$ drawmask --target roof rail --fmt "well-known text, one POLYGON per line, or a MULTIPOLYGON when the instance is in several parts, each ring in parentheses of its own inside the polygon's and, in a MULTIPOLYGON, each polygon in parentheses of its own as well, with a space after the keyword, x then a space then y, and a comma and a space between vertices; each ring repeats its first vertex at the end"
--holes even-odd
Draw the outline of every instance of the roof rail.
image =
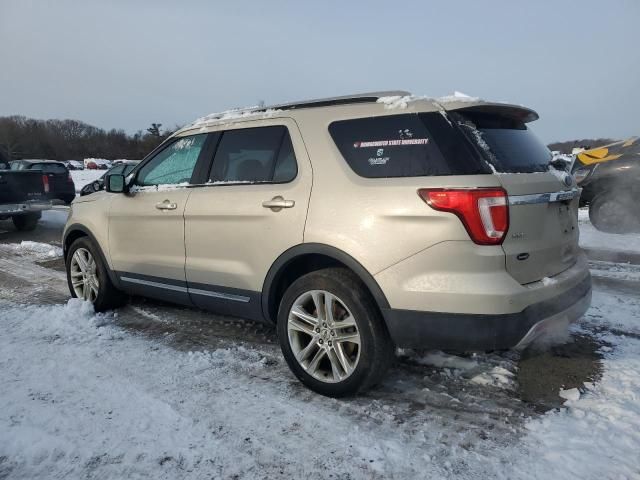
POLYGON ((306 108, 312 108, 352 104, 357 103, 367 103, 376 102, 379 98, 397 96, 402 97, 411 95, 410 92, 402 91, 379 91, 342 96, 308 100, 265 106, 255 106, 232 109, 216 113, 212 113, 193 122, 189 127, 197 126, 206 123, 235 118, 239 118, 261 113, 268 113, 275 110, 290 110, 306 108))
POLYGON ((357 103, 363 103, 376 102, 380 97, 397 96, 408 96, 411 92, 401 91, 380 91, 376 92, 371 92, 324 98, 307 100, 274 105, 269 107, 265 107, 265 109, 271 109, 288 110, 302 108, 310 108, 330 106, 343 105, 357 103))

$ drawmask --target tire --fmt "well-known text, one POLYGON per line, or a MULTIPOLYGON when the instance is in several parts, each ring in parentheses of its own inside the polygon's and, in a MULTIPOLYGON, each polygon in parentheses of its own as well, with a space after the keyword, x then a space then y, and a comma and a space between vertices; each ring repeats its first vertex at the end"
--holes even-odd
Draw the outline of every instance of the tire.
POLYGON ((589 206, 589 217, 592 224, 599 230, 604 232, 620 234, 629 233, 636 231, 640 228, 640 221, 633 207, 632 201, 621 195, 615 195, 611 193, 607 193, 596 196, 589 206))
POLYGON ((41 212, 31 213, 13 216, 12 219, 14 225, 17 230, 22 231, 33 231, 36 227, 38 222, 41 217, 41 212))
POLYGON ((331 397, 342 397, 354 395, 375 385, 383 378, 394 357, 394 347, 381 316, 369 291, 353 273, 343 268, 328 268, 304 275, 291 284, 284 294, 279 307, 277 326, 279 341, 285 360, 296 377, 306 386, 319 394, 331 397), (331 315, 327 315, 325 310, 316 308, 318 304, 331 304, 331 315), (295 305, 298 315, 291 313, 295 305))
POLYGON ((95 311, 100 312, 113 309, 123 305, 127 297, 113 285, 108 274, 107 267, 104 263, 97 247, 92 240, 87 237, 81 237, 73 242, 69 249, 66 260, 66 268, 68 284, 71 295, 75 298, 83 298, 93 303, 95 311), (94 262, 87 262, 86 274, 81 268, 74 256, 77 252, 86 262, 88 258, 94 262), (86 277, 86 282, 79 291, 74 285, 74 281, 84 280, 86 277), (89 288, 88 295, 83 293, 89 288), (89 257, 85 256, 88 252, 89 257), (91 284, 94 288, 90 288, 91 284))

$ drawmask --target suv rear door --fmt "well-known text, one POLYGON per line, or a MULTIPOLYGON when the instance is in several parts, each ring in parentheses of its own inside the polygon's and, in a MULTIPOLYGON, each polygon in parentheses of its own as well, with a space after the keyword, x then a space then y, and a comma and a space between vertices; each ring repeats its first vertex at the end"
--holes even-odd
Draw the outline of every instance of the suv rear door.
POLYGON ((288 118, 268 121, 245 122, 221 133, 211 169, 206 179, 207 184, 193 188, 185 212, 186 276, 192 302, 199 306, 220 312, 253 318, 260 317, 260 292, 268 270, 279 255, 291 247, 303 242, 303 234, 312 181, 311 169, 301 136, 295 123, 288 118))
POLYGON ((522 285, 558 274, 575 264, 579 252, 578 241, 579 234, 577 220, 579 196, 578 190, 569 174, 550 167, 551 154, 547 147, 538 140, 525 123, 516 117, 517 111, 511 117, 508 110, 502 109, 500 114, 488 112, 463 111, 453 115, 483 156, 492 165, 498 179, 508 194, 509 202, 509 229, 502 245, 506 255, 506 269, 522 285))

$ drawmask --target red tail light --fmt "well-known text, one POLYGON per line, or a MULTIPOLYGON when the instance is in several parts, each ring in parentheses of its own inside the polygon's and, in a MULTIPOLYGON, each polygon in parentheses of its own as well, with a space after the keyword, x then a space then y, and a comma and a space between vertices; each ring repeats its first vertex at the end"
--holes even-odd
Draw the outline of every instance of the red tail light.
POLYGON ((73 183, 73 179, 71 174, 69 171, 68 175, 68 179, 66 180, 70 183, 73 183))
POLYGON ((502 188, 479 188, 477 189, 419 189, 418 194, 428 205, 436 210, 453 213, 459 217, 473 241, 477 244, 484 245, 498 245, 502 243, 508 229, 509 224, 507 194, 502 188))
POLYGON ((49 181, 48 175, 44 174, 42 177, 43 184, 45 193, 49 193, 50 192, 49 181))

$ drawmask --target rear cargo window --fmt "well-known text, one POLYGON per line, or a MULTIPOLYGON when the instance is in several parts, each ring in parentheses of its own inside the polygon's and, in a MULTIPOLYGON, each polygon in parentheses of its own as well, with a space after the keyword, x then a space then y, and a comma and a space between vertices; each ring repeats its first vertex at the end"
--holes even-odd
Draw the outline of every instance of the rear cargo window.
POLYGON ((329 131, 336 145, 349 165, 358 175, 369 178, 414 177, 421 176, 462 175, 485 173, 490 173, 484 164, 476 155, 463 134, 439 113, 423 113, 421 114, 407 114, 373 117, 333 122, 329 127, 329 131))
POLYGON ((450 117, 456 120, 468 137, 478 145, 479 149, 498 172, 509 173, 525 173, 546 171, 552 158, 552 154, 549 150, 522 121, 490 114, 466 112, 462 113, 451 113, 450 117))
POLYGON ((43 173, 62 174, 66 174, 68 171, 66 167, 62 164, 52 163, 38 163, 31 165, 30 170, 37 170, 45 172, 43 173))

